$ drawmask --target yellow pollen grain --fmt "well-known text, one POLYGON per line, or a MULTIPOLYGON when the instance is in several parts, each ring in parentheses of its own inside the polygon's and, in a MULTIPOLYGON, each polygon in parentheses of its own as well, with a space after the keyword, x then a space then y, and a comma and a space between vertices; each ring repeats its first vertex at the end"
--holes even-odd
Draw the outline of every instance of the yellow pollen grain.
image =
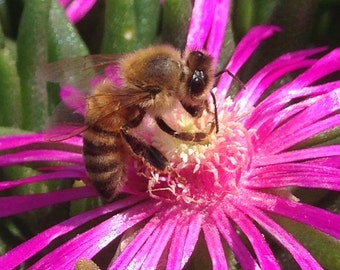
POLYGON ((127 40, 132 40, 132 39, 134 35, 134 31, 130 29, 129 29, 125 31, 123 35, 123 37, 127 40))

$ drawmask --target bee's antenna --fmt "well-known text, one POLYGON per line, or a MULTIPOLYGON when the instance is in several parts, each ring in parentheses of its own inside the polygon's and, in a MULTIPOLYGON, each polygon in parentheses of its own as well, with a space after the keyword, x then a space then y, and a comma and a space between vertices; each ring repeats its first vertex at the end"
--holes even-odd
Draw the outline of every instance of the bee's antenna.
POLYGON ((243 82, 235 75, 227 69, 223 70, 219 72, 216 75, 215 73, 215 77, 219 77, 220 76, 224 73, 226 73, 230 76, 240 85, 242 89, 245 89, 246 88, 243 82))
POLYGON ((218 115, 217 106, 216 98, 214 93, 212 92, 214 91, 210 91, 211 96, 212 96, 214 107, 215 123, 216 129, 216 133, 218 133, 219 129, 218 115))

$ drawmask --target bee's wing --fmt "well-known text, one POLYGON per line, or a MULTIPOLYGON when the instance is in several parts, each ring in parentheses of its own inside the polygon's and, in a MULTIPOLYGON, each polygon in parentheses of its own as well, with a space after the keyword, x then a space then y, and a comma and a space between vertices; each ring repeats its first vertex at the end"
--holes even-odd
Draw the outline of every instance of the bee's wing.
POLYGON ((116 74, 119 69, 119 62, 123 55, 113 54, 101 55, 90 55, 63 59, 58 61, 43 65, 39 68, 36 74, 37 78, 41 80, 41 81, 58 83, 61 85, 71 85, 83 91, 87 92, 93 85, 90 83, 95 79, 97 75, 103 75, 110 78, 114 73, 116 74), (114 69, 114 72, 110 71, 110 69, 114 69))
POLYGON ((45 83, 50 82, 57 83, 63 86, 60 91, 60 97, 62 101, 54 110, 45 127, 45 136, 48 141, 61 141, 74 136, 79 135, 86 129, 84 122, 84 117, 86 105, 86 100, 90 94, 91 90, 97 82, 107 77, 113 81, 112 74, 119 74, 119 61, 123 55, 90 55, 64 59, 43 65, 38 70, 36 76, 38 80, 45 83))
POLYGON ((62 141, 67 139, 81 134, 86 128, 85 121, 84 121, 86 106, 86 101, 87 97, 85 93, 71 86, 66 86, 61 89, 60 94, 62 98, 62 102, 59 103, 55 108, 51 116, 48 120, 44 131, 46 140, 54 142, 58 141, 62 141))
POLYGON ((85 113, 93 113, 86 111, 86 106, 88 99, 97 98, 100 94, 104 99, 105 103, 101 102, 101 107, 91 108, 99 118, 95 121, 100 121, 106 118, 113 117, 117 111, 135 106, 144 102, 152 98, 150 94, 140 89, 121 88, 114 85, 107 91, 94 95, 87 95, 83 92, 76 89, 70 86, 64 87, 61 89, 62 102, 56 107, 49 121, 46 131, 46 137, 48 141, 61 141, 81 134, 87 127, 85 123, 85 113), (110 111, 106 109, 110 107, 110 111))

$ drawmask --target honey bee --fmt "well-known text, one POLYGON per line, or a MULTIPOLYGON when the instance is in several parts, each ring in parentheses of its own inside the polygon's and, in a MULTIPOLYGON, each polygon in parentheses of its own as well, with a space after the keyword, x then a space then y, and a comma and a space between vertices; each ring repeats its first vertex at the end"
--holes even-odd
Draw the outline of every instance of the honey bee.
POLYGON ((79 73, 92 68, 104 67, 110 65, 118 65, 122 85, 116 85, 112 80, 106 79, 97 84, 86 99, 86 110, 84 118, 83 142, 83 156, 88 178, 104 199, 111 201, 125 182, 126 168, 127 162, 131 155, 160 171, 168 170, 168 160, 159 150, 133 135, 132 130, 140 125, 146 113, 153 117, 161 130, 183 141, 201 142, 214 130, 218 131, 218 124, 215 104, 215 118, 212 123, 210 131, 192 133, 176 131, 169 126, 161 117, 173 109, 175 102, 180 102, 185 110, 193 117, 200 117, 203 111, 208 109, 208 94, 211 93, 215 102, 214 97, 211 91, 214 81, 212 58, 202 51, 187 51, 183 55, 173 47, 166 45, 157 45, 122 56, 110 55, 95 55, 63 60, 47 65, 40 70, 38 76, 48 81, 61 82, 69 80, 71 73, 66 71, 71 68, 79 73))

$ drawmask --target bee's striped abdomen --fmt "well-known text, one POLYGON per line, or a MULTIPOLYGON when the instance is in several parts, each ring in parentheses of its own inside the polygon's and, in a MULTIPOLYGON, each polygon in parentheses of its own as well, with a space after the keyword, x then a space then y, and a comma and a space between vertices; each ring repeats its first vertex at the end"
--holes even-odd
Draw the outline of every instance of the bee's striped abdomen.
POLYGON ((125 179, 126 169, 127 152, 121 136, 119 132, 107 131, 97 125, 87 127, 89 128, 84 133, 83 144, 84 161, 89 180, 97 190, 106 200, 110 200, 115 196, 125 179))

